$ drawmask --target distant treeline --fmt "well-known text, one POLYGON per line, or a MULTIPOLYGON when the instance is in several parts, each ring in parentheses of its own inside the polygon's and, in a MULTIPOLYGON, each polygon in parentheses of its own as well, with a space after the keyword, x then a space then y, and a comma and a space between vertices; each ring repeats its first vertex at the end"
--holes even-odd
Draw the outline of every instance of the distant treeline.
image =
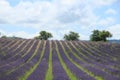
POLYGON ((109 42, 114 43, 120 43, 120 40, 109 40, 109 42))
MULTIPOLYGON (((108 31, 102 30, 104 31, 94 30, 93 30, 91 35, 90 36, 90 41, 105 41, 103 42, 109 41, 107 39, 112 37, 112 34, 108 31)), ((71 31, 70 30, 69 34, 64 34, 63 39, 66 40, 71 41, 76 40, 80 40, 80 35, 78 33, 71 31)), ((45 31, 41 31, 39 34, 39 36, 35 36, 34 39, 47 40, 53 37, 52 33, 45 31)), ((4 35, 5 36, 1 36, 1 38, 5 38, 18 39, 23 39, 18 37, 12 36, 14 37, 8 37, 4 35)))

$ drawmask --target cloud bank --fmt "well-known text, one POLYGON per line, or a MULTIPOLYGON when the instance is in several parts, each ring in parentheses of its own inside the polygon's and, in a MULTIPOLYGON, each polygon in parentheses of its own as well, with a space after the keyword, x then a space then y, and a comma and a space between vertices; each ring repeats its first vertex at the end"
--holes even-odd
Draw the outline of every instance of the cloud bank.
MULTIPOLYGON (((89 35, 93 29, 97 29, 97 26, 105 26, 102 28, 107 27, 104 29, 109 29, 114 26, 116 27, 116 23, 115 24, 116 19, 111 15, 117 15, 117 11, 113 9, 111 9, 111 7, 110 6, 117 2, 117 0, 19 0, 19 2, 15 4, 17 5, 12 6, 11 3, 14 3, 14 0, 8 1, 10 0, 0 0, 0 24, 20 25, 23 27, 33 28, 37 30, 44 30, 49 31, 54 34, 54 39, 62 39, 62 36, 70 31, 74 31, 79 33, 81 35, 81 39, 89 39, 89 35), (104 12, 104 16, 99 14, 99 15, 94 12, 96 11, 103 8, 104 10, 104 7, 110 7, 110 8, 106 9, 104 12), (112 14, 109 16, 105 16, 105 15, 109 15, 107 14, 112 14)), ((26 32, 25 31, 21 31, 17 33, 16 32, 12 32, 17 36, 30 38, 34 36, 32 35, 36 35, 36 32, 35 34, 31 34, 31 36, 26 32)), ((117 24, 118 27, 120 23, 119 24, 117 24)), ((115 33, 113 32, 113 34, 117 34, 115 33)), ((100 29, 99 27, 98 29, 100 29)))

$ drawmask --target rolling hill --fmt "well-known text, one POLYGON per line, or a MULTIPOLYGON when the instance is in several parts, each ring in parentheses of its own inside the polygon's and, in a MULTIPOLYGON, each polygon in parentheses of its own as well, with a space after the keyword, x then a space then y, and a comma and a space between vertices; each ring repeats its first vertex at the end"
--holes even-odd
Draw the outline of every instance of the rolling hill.
POLYGON ((46 41, 42 40, 24 39, 2 39, 1 37, 0 42, 0 80, 120 80, 120 44, 103 42, 97 42, 79 41, 66 41, 48 40, 46 41))

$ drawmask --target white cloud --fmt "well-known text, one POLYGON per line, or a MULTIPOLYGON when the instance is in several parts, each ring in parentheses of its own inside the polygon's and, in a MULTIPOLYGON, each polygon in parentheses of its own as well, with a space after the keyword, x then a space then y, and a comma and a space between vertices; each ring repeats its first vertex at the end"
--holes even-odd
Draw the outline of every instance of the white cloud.
POLYGON ((64 22, 63 24, 63 26, 65 22, 70 23, 74 23, 74 21, 78 21, 84 24, 89 24, 86 26, 90 25, 90 23, 95 21, 96 19, 97 18, 95 14, 93 12, 93 8, 92 10, 93 5, 99 5, 103 4, 105 5, 113 3, 116 0, 105 0, 107 1, 101 0, 94 0, 90 1, 78 0, 60 0, 46 1, 42 1, 36 0, 38 1, 31 2, 27 0, 28 1, 22 1, 17 5, 15 7, 11 7, 7 1, 6 0, 2 0, 1 2, 0 0, 1 5, 0 3, 0 20, 3 19, 4 19, 8 22, 14 24, 18 23, 21 24, 37 24, 41 25, 51 23, 57 23, 57 21, 64 22), (92 18, 94 21, 91 21, 92 18))
POLYGON ((80 40, 89 40, 89 35, 85 35, 80 33, 79 36, 80 34, 80 40))
POLYGON ((109 14, 113 15, 117 14, 117 11, 113 9, 110 9, 106 10, 105 14, 109 14))
POLYGON ((15 7, 11 7, 7 1, 6 0, 0 1, 1 5, 0 6, 0 13, 1 11, 0 16, 1 14, 0 19, 4 19, 8 22, 12 24, 16 24, 17 23, 22 24, 27 23, 25 24, 30 24, 34 23, 36 24, 38 23, 39 25, 44 24, 48 24, 49 22, 52 23, 52 22, 55 23, 60 20, 65 22, 74 23, 75 20, 78 20, 82 17, 80 16, 85 16, 82 18, 87 18, 88 21, 88 18, 93 19, 95 18, 93 13, 92 12, 92 8, 88 8, 91 6, 86 6, 91 4, 85 4, 88 3, 82 0, 78 1, 79 0, 61 0, 45 1, 38 1, 33 3, 28 1, 22 1, 17 5, 15 7), (85 11, 85 15, 84 13, 85 11), (87 17, 88 16, 90 17, 87 17), (61 18, 58 18, 59 17, 61 18))
POLYGON ((13 32, 6 35, 9 36, 13 36, 25 38, 34 38, 34 36, 38 35, 36 34, 31 34, 27 33, 24 31, 20 31, 18 32, 13 32))
POLYGON ((115 20, 115 19, 111 17, 106 17, 108 18, 103 19, 98 22, 98 25, 103 26, 109 26, 113 24, 114 24, 115 20))
MULTIPOLYGON (((36 0, 32 0, 32 2, 28 0, 21 0, 19 4, 13 7, 6 1, 8 0, 0 0, 0 24, 7 24, 5 23, 16 25, 20 25, 25 27, 34 28, 41 30, 46 30, 52 32, 56 40, 57 39, 61 39, 63 38, 59 36, 63 36, 66 32, 73 31, 75 31, 79 29, 91 29, 91 26, 102 25, 106 25, 111 24, 112 21, 114 24, 114 19, 112 18, 108 18, 101 20, 99 20, 99 16, 96 16, 95 12, 94 14, 94 10, 98 7, 102 7, 108 5, 110 5, 116 1, 117 0, 54 0, 50 1, 36 0)), ((11 36, 13 35, 21 37, 25 37, 29 38, 34 36, 37 33, 33 34, 29 35, 29 34, 23 31, 18 31, 20 32, 14 32, 10 34, 11 36)), ((82 35, 81 38, 84 39, 88 39, 88 36, 84 35, 83 35, 80 33, 82 35)), ((113 13, 112 11, 108 11, 108 12, 113 13)), ((7 32, 6 34, 8 34, 7 32)))
POLYGON ((0 36, 2 36, 6 34, 6 32, 4 30, 0 29, 0 36))
POLYGON ((120 39, 120 24, 115 24, 117 25, 112 25, 112 26, 106 29, 106 30, 110 31, 113 35, 112 39, 120 39))
POLYGON ((96 7, 100 7, 103 6, 110 5, 117 1, 118 0, 88 0, 88 2, 92 5, 96 7))

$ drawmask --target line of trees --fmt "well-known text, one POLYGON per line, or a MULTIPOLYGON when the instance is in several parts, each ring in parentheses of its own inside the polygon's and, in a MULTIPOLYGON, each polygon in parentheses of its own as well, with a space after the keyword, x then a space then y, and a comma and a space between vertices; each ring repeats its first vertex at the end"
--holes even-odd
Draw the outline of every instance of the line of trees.
MULTIPOLYGON (((106 42, 108 40, 106 39, 112 37, 112 34, 108 31, 102 30, 104 31, 95 30, 91 32, 93 33, 90 35, 90 40, 93 41, 102 41, 106 42)), ((80 37, 78 33, 71 31, 70 30, 69 34, 65 34, 63 38, 65 39, 63 40, 69 40, 67 41, 73 40, 71 41, 75 40, 79 40, 80 37)), ((50 32, 42 31, 39 33, 39 36, 36 36, 35 39, 45 40, 49 40, 48 39, 53 37, 53 36, 50 32)))
MULTIPOLYGON (((104 31, 95 30, 91 32, 93 33, 90 35, 90 41, 102 41, 106 42, 107 40, 107 38, 111 38, 112 36, 112 34, 108 31, 102 30, 104 31)), ((75 40, 79 40, 80 36, 78 33, 71 31, 70 30, 69 34, 65 34, 63 38, 65 40, 69 40, 67 41, 73 40, 71 41, 75 40)), ((45 31, 41 31, 39 34, 39 36, 36 36, 35 39, 46 40, 47 40, 53 37, 53 35, 49 32, 45 31)), ((19 39, 19 38, 14 36, 12 37, 8 37, 4 35, 2 37, 0 32, 1 39, 2 38, 6 38, 19 39)), ((21 39, 22 38, 20 38, 20 39, 21 39)))

